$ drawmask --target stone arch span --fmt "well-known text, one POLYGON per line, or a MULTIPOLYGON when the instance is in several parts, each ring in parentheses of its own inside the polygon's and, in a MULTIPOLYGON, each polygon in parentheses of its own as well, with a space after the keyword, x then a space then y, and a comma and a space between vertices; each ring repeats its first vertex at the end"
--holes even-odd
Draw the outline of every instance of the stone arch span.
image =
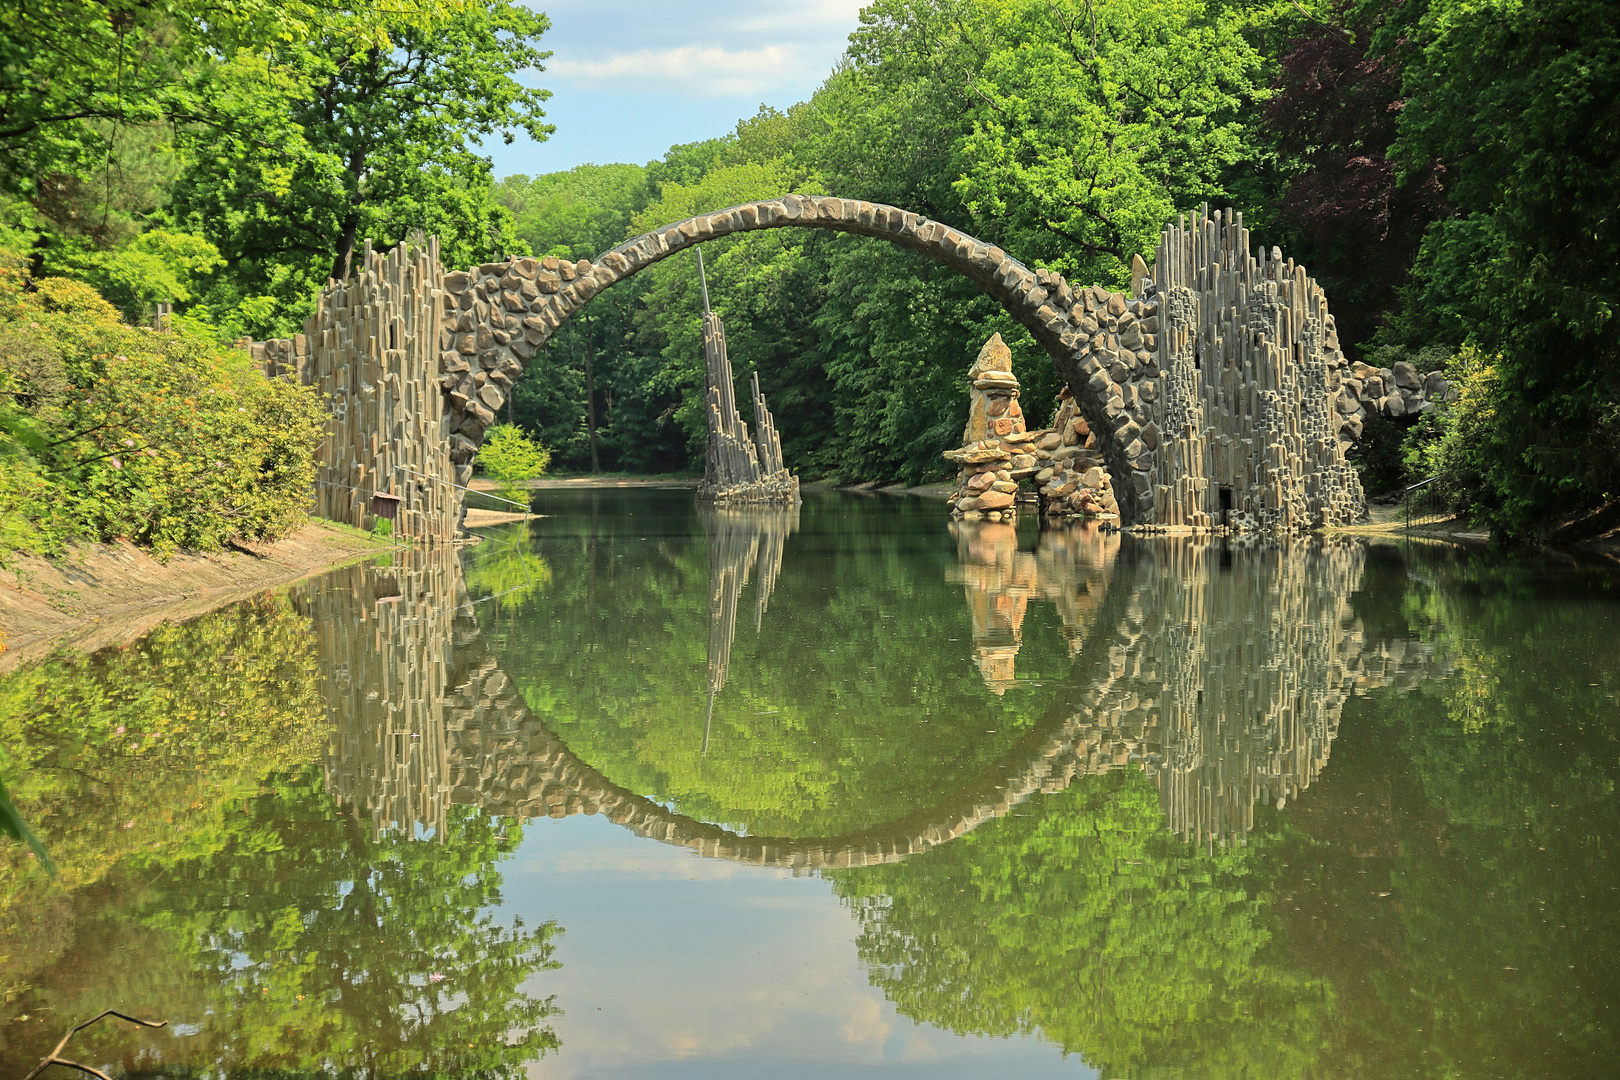
POLYGON ((1361 404, 1340 374, 1346 365, 1322 288, 1277 249, 1253 253, 1240 214, 1202 210, 1165 227, 1152 269, 1135 260, 1132 296, 1095 287, 1074 289, 1059 273, 1030 269, 1005 251, 940 222, 883 203, 791 194, 690 217, 627 241, 590 263, 519 257, 443 276, 440 383, 446 395, 445 422, 452 462, 463 475, 524 363, 577 311, 602 291, 657 262, 705 241, 764 229, 801 226, 881 238, 939 261, 966 276, 1005 308, 1050 355, 1092 433, 1127 526, 1200 528, 1225 525, 1295 531, 1362 520, 1366 506, 1360 483, 1344 452, 1361 431, 1361 404))
MULTIPOLYGON (((1024 326, 1054 360, 1109 472, 1124 525, 1147 528, 1260 527, 1283 532, 1354 522, 1366 516, 1362 487, 1344 455, 1369 412, 1401 402, 1403 411, 1423 407, 1412 387, 1347 369, 1323 290, 1279 250, 1253 252, 1240 214, 1199 211, 1165 227, 1152 268, 1136 260, 1132 294, 1071 286, 1059 273, 1030 269, 1003 250, 937 221, 881 203, 794 194, 691 217, 627 241, 590 263, 519 257, 445 274, 435 240, 378 254, 366 246, 357 277, 329 285, 299 338, 251 346, 272 373, 294 369, 334 403, 317 484, 322 515, 367 527, 374 491, 400 496, 406 535, 451 539, 458 522, 457 486, 467 484, 478 448, 523 369, 556 330, 596 295, 642 269, 706 240, 769 228, 808 227, 878 237, 935 259, 972 279, 1024 326)), ((1002 444, 986 447, 994 458, 1021 452, 1002 444)))
POLYGON ((923 216, 885 204, 839 198, 790 194, 695 216, 638 236, 589 261, 570 263, 553 258, 516 258, 443 275, 445 328, 441 338, 443 374, 476 376, 481 367, 486 381, 470 387, 466 379, 442 380, 449 399, 451 433, 466 440, 455 444, 451 455, 459 466, 470 460, 517 374, 562 324, 598 294, 654 264, 708 240, 766 229, 797 227, 845 232, 883 239, 932 258, 971 279, 1026 327, 1061 369, 1076 347, 1072 327, 1040 282, 1050 276, 1032 271, 1000 248, 923 216), (490 380, 497 384, 489 395, 481 392, 490 380))

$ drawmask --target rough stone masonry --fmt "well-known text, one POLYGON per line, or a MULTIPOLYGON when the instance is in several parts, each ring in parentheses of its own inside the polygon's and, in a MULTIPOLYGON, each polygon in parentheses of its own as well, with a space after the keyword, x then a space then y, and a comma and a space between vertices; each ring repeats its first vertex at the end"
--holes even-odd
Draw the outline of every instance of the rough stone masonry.
MULTIPOLYGON (((346 366, 350 399, 386 391, 393 410, 416 409, 416 428, 344 432, 355 444, 330 450, 375 462, 358 482, 352 470, 331 482, 354 485, 353 506, 365 506, 364 484, 397 483, 372 445, 376 440, 437 437, 445 441, 457 485, 466 484, 477 449, 525 364, 572 314, 609 286, 694 244, 731 234, 780 227, 820 228, 877 237, 927 255, 969 277, 1028 329, 1069 386, 1074 417, 1083 420, 1123 525, 1140 529, 1205 529, 1223 524, 1291 532, 1358 521, 1365 515, 1364 495, 1344 452, 1374 410, 1394 417, 1429 405, 1449 392, 1437 374, 1347 368, 1322 288, 1276 248, 1254 254, 1240 215, 1202 210, 1165 228, 1151 269, 1137 260, 1131 294, 1070 286, 1059 273, 1029 269, 1001 249, 918 214, 871 202, 792 194, 703 214, 636 237, 591 261, 515 258, 445 274, 434 264, 415 277, 413 289, 432 292, 436 319, 425 320, 378 308, 356 321, 319 363, 307 364, 294 343, 265 343, 264 351, 317 381, 346 366), (367 381, 379 366, 352 363, 352 357, 400 350, 401 331, 417 335, 408 371, 393 369, 394 381, 367 381), (404 388, 437 381, 439 400, 415 399, 404 388)), ((329 286, 305 336, 332 322, 328 308, 352 283, 329 286)), ((420 292, 396 293, 374 303, 414 303, 420 292)), ((438 481, 404 493, 406 511, 438 481)))

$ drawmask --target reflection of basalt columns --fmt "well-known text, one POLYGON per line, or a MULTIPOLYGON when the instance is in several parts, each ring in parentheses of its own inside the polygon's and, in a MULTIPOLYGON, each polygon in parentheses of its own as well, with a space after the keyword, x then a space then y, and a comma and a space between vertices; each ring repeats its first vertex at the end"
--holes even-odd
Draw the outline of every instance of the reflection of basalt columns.
MULTIPOLYGON (((773 508, 718 506, 703 511, 709 554, 709 594, 708 685, 710 719, 715 697, 724 687, 728 673, 730 652, 735 636, 737 608, 742 590, 758 567, 754 624, 757 633, 782 564, 786 538, 798 529, 798 506, 773 508)), ((707 749, 708 728, 706 723, 704 745, 707 749)))
MULTIPOLYGON (((1365 642, 1349 603, 1362 575, 1366 549, 1357 543, 1315 542, 1247 549, 1234 555, 1216 544, 1167 539, 1129 547, 1131 566, 1116 569, 1115 582, 1132 582, 1125 614, 1112 628, 1107 662, 1091 676, 1080 700, 1091 731, 1082 736, 1083 772, 1138 765, 1156 779, 1171 830, 1185 838, 1206 843, 1240 839, 1251 829, 1256 802, 1282 804, 1313 782, 1326 763, 1344 702, 1350 694, 1389 681, 1403 690, 1416 684, 1416 677, 1391 678, 1362 671, 1365 642)), ((1426 646, 1398 644, 1394 651, 1417 663, 1425 676, 1435 663, 1426 646)))
POLYGON ((443 836, 450 789, 446 763, 448 702, 454 683, 454 648, 458 607, 465 602, 460 563, 452 547, 402 549, 389 567, 355 566, 326 576, 295 594, 298 607, 312 622, 323 672, 325 696, 333 725, 325 767, 327 788, 356 813, 369 815, 374 834, 390 827, 412 832, 417 823, 443 836))

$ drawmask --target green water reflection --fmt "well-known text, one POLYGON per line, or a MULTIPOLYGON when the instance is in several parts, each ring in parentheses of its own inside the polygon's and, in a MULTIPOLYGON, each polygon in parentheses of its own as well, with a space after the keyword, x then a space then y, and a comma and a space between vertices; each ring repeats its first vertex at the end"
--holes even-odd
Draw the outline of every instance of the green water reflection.
MULTIPOLYGON (((1112 1076, 1569 1077, 1609 1075, 1615 1056, 1620 987, 1620 861, 1615 783, 1620 763, 1620 634, 1614 576, 1457 553, 1373 552, 1354 605, 1363 646, 1384 638, 1370 673, 1388 684, 1348 698, 1328 769, 1283 812, 1263 811, 1246 845, 1197 850, 1166 835, 1160 795, 1144 771, 1091 777, 904 864, 833 874, 834 886, 862 922, 860 949, 875 982, 909 1016, 966 1032, 1038 1031, 1112 1076), (1421 681, 1389 660, 1437 646, 1449 654, 1444 680, 1421 681)), ((1255 620, 1215 615, 1222 633, 1256 629, 1255 620)))
MULTIPOLYGON (((937 507, 872 500, 814 500, 799 514, 698 513, 684 491, 623 496, 584 493, 546 505, 549 516, 533 525, 533 548, 556 571, 551 587, 515 612, 479 608, 491 649, 544 725, 611 781, 692 817, 756 834, 791 837, 842 835, 901 818, 978 779, 1041 719, 1048 704, 1037 684, 1059 681, 1070 665, 1061 633, 1030 634, 1018 667, 1029 688, 996 696, 975 667, 962 590, 947 583, 957 567, 957 545, 938 519, 937 507)), ((1059 624, 1056 609, 1046 608, 1035 620, 1059 624)))
MULTIPOLYGON (((71 1056, 143 1074, 181 1072, 504 1075, 556 1043, 545 1021, 553 1005, 521 989, 525 980, 549 964, 555 927, 502 926, 489 911, 500 899, 497 865, 515 849, 522 832, 461 806, 440 817, 438 842, 419 842, 398 830, 376 832, 333 799, 319 764, 331 733, 321 690, 337 681, 333 655, 320 651, 308 612, 284 597, 253 601, 176 627, 163 627, 126 649, 49 663, 3 680, 6 772, 20 776, 19 802, 54 854, 61 877, 49 883, 19 848, 4 850, 0 951, 6 994, 0 1017, 0 1065, 7 1074, 26 1072, 70 1023, 112 1006, 172 1023, 157 1035, 103 1024, 75 1038, 71 1056)), ((328 776, 344 767, 327 755, 328 776)))
POLYGON ((142 1075, 513 1075, 592 1048, 556 1041, 564 1005, 546 992, 562 928, 518 925, 502 911, 502 867, 541 818, 600 812, 622 828, 718 858, 818 871, 844 909, 868 978, 904 1016, 956 1032, 1042 1039, 1111 1077, 1585 1077, 1612 1071, 1620 993, 1620 578, 1611 570, 1485 553, 1336 541, 1228 547, 1070 530, 945 527, 932 503, 812 497, 797 515, 699 514, 679 492, 548 495, 528 533, 505 529, 466 553, 410 552, 205 617, 89 659, 62 659, 0 679, 0 769, 62 868, 53 884, 16 847, 0 850, 0 1075, 25 1072, 71 1019, 114 1005, 177 1023, 169 1034, 97 1029, 74 1044, 81 1058, 142 1075))

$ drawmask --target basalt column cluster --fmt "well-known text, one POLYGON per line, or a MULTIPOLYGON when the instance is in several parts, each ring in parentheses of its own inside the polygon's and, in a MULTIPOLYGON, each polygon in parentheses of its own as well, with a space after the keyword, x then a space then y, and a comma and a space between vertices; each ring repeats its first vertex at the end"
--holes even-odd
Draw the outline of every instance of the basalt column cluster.
POLYGON ((379 493, 395 508, 395 533, 420 540, 450 541, 459 529, 467 470, 454 470, 436 344, 441 332, 442 277, 435 238, 422 246, 402 244, 382 256, 366 242, 356 277, 327 285, 302 336, 249 344, 250 352, 269 375, 294 375, 329 399, 331 413, 319 451, 314 502, 317 515, 368 529, 374 524, 379 493))
POLYGON ((1274 249, 1254 254, 1240 213, 1208 213, 1207 208, 1166 228, 1149 278, 1138 263, 1136 284, 1143 297, 1143 331, 1157 333, 1153 363, 1163 374, 1152 404, 1154 441, 1164 444, 1151 475, 1159 526, 1254 528, 1293 533, 1324 525, 1348 525, 1365 518, 1365 500, 1357 474, 1344 453, 1358 432, 1335 406, 1345 364, 1324 292, 1304 269, 1274 249))
POLYGON ((697 490, 698 502, 797 504, 799 500, 798 479, 784 467, 779 435, 759 386, 757 373, 752 373, 750 382, 756 426, 752 435, 736 408, 734 378, 727 353, 723 323, 713 311, 705 311, 703 318, 703 342, 706 370, 706 416, 708 433, 705 478, 697 490))

